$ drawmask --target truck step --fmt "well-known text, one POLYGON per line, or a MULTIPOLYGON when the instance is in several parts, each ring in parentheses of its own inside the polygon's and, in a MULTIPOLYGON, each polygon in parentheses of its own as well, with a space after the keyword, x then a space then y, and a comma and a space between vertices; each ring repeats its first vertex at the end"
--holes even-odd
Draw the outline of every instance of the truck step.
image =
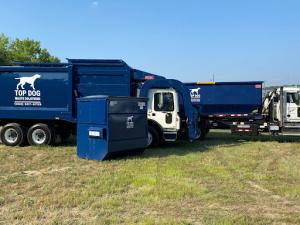
POLYGON ((294 126, 288 125, 290 126, 285 126, 284 129, 300 129, 300 125, 294 126))
POLYGON ((299 133, 286 132, 281 134, 284 136, 299 136, 300 138, 300 133, 299 133))
POLYGON ((167 141, 172 142, 177 140, 177 133, 171 132, 164 132, 163 135, 165 141, 167 141))
POLYGON ((296 136, 300 136, 300 126, 285 126, 282 130, 282 135, 287 135, 296 136))

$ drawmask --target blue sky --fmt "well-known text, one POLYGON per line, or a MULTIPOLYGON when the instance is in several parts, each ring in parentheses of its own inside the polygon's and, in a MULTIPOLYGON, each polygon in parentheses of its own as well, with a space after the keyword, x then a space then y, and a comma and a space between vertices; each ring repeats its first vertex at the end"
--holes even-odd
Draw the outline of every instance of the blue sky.
POLYGON ((12 38, 18 37, 23 38, 28 37, 42 41, 42 46, 49 49, 52 54, 60 57, 63 62, 67 58, 89 58, 122 59, 133 67, 184 81, 210 81, 214 75, 216 81, 230 81, 263 80, 267 85, 300 83, 300 0, 294 0, 178 0, 50 0, 0 0, 0 31, 12 38))

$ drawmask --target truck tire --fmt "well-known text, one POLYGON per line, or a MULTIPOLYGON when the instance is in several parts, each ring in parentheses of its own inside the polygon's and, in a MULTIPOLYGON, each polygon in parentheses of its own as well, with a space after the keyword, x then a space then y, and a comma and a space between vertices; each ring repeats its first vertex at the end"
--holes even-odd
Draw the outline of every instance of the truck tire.
POLYGON ((200 140, 204 140, 206 136, 207 135, 206 130, 202 130, 201 128, 201 133, 199 139, 200 140))
MULTIPOLYGON (((0 126, 0 133, 1 135, 1 131, 3 127, 4 126, 0 126)), ((2 143, 1 136, 0 138, 0 145, 2 143)))
POLYGON ((159 145, 160 141, 159 134, 156 129, 150 126, 148 128, 148 142, 147 147, 155 147, 159 145))
POLYGON ((0 135, 2 143, 8 146, 21 146, 25 144, 26 138, 26 128, 21 125, 17 123, 9 123, 11 124, 7 124, 3 127, 2 127, 0 135))
POLYGON ((205 133, 207 136, 210 131, 210 129, 208 125, 207 128, 205 129, 205 133))
POLYGON ((207 135, 209 131, 209 127, 208 126, 205 122, 204 120, 204 122, 200 122, 198 125, 198 127, 200 135, 199 140, 204 140, 207 135))
POLYGON ((36 124, 30 127, 27 134, 27 139, 29 144, 32 145, 49 145, 53 143, 55 138, 54 131, 46 124, 38 123, 40 124, 36 124))

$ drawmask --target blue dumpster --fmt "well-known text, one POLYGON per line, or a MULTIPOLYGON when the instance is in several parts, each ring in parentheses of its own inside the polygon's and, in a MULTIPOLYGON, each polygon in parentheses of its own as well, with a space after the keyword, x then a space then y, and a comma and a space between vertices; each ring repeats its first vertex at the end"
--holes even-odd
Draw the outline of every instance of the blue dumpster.
POLYGON ((77 116, 78 120, 77 127, 77 155, 81 158, 96 160, 102 160, 125 153, 135 153, 145 149, 147 145, 147 98, 121 97, 94 96, 92 97, 79 98, 77 101, 77 116))

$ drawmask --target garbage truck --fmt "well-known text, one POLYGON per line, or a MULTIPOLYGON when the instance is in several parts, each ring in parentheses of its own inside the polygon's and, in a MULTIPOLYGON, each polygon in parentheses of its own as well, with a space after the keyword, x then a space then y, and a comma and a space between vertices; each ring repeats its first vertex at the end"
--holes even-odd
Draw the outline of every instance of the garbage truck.
POLYGON ((148 98, 147 104, 148 128, 148 146, 156 146, 163 141, 174 141, 181 139, 193 141, 204 136, 201 132, 204 124, 198 111, 191 101, 189 89, 178 80, 168 79, 164 77, 132 68, 121 60, 75 59, 68 59, 67 63, 19 63, 13 66, 0 66, 0 124, 1 130, 0 135, 2 143, 9 146, 36 145, 46 145, 64 142, 72 133, 76 135, 77 111, 76 99, 81 97, 102 95, 109 96, 135 96, 148 98))

